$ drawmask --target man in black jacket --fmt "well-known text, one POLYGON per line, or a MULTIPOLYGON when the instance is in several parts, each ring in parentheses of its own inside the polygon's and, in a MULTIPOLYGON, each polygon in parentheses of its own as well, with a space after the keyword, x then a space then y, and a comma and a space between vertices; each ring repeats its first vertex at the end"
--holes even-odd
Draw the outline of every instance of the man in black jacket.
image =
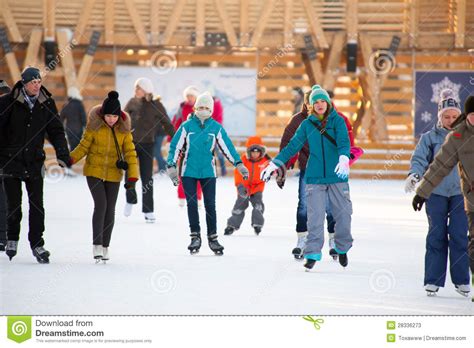
POLYGON ((30 67, 25 69, 21 75, 22 79, 16 83, 9 94, 0 97, 0 174, 3 178, 5 192, 7 199, 7 239, 6 253, 11 260, 16 254, 20 232, 20 225, 22 217, 21 207, 22 189, 22 181, 26 186, 30 206, 29 215, 29 233, 28 237, 33 254, 39 263, 49 263, 50 254, 44 247, 43 234, 44 230, 43 179, 45 155, 44 148, 45 134, 54 147, 59 164, 70 166, 70 159, 64 129, 60 121, 55 103, 50 94, 42 85, 40 70, 30 67))
MULTIPOLYGON (((3 183, 1 175, 0 178, 0 252, 4 252, 5 250, 7 238, 6 240, 6 219, 7 215, 6 210, 6 200, 3 188, 3 183)), ((5 94, 7 94, 11 91, 8 85, 4 80, 0 80, 0 97, 5 94)))

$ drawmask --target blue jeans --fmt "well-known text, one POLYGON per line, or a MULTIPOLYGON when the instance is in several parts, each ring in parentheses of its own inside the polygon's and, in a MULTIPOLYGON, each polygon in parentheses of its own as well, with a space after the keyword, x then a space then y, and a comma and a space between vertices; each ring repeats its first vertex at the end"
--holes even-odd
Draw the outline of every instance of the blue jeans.
POLYGON ((216 203, 215 205, 216 187, 216 178, 210 178, 198 179, 190 177, 181 177, 182 182, 186 197, 187 205, 187 209, 190 231, 200 233, 201 229, 200 227, 197 196, 197 183, 200 182, 203 194, 206 216, 207 232, 208 236, 216 234, 217 232, 216 203))
POLYGON ((305 170, 300 170, 299 180, 298 195, 298 202, 296 218, 297 220, 296 228, 296 232, 308 232, 307 223, 307 209, 305 189, 306 186, 305 181, 305 170))
POLYGON ((162 154, 162 148, 163 140, 164 140, 166 136, 157 135, 155 139, 154 152, 154 156, 157 161, 158 165, 158 170, 161 171, 165 171, 166 169, 166 162, 163 157, 162 154))
POLYGON ((469 275, 469 258, 467 252, 468 238, 467 234, 468 228, 467 216, 464 210, 464 203, 462 195, 448 197, 432 194, 426 203, 426 212, 428 217, 429 229, 426 240, 425 271, 424 284, 431 284, 443 287, 445 283, 448 255, 449 249, 450 272, 453 283, 457 285, 469 284, 470 280, 469 275))

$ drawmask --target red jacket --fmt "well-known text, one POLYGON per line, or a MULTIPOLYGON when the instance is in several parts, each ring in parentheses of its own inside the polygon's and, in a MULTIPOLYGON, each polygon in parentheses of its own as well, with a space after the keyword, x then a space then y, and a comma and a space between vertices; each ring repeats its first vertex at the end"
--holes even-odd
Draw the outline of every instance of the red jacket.
POLYGON ((191 104, 187 102, 182 102, 177 112, 174 116, 172 120, 172 123, 176 131, 180 126, 181 124, 187 120, 189 114, 193 112, 193 108, 194 104, 191 104))
POLYGON ((223 123, 223 107, 221 102, 219 98, 215 97, 214 98, 214 107, 213 111, 212 118, 220 124, 222 125, 223 123))
POLYGON ((249 179, 245 181, 239 171, 236 168, 234 172, 235 186, 237 187, 242 183, 247 190, 249 195, 252 195, 258 192, 263 192, 265 186, 265 182, 260 179, 260 175, 262 170, 266 167, 271 159, 267 154, 263 143, 260 137, 254 136, 256 137, 249 137, 246 144, 247 152, 241 156, 242 162, 249 171, 249 179), (262 155, 256 160, 252 160, 250 156, 250 150, 255 147, 260 148, 262 155))

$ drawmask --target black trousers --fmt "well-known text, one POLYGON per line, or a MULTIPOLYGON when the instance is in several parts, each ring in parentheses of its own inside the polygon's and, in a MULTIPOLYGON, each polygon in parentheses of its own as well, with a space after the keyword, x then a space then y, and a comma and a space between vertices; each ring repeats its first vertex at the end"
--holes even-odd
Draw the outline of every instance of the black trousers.
POLYGON ((94 210, 92 222, 93 226, 93 245, 101 245, 105 247, 109 247, 115 219, 115 208, 120 186, 120 182, 111 182, 103 181, 97 178, 91 177, 87 177, 87 182, 94 201, 94 210))
MULTIPOLYGON (((142 185, 142 212, 145 213, 154 212, 153 187, 153 171, 154 149, 154 143, 135 143, 136 150, 139 164, 140 178, 142 185)), ((126 190, 126 197, 127 203, 136 204, 137 200, 136 192, 133 188, 132 190, 126 190)))
POLYGON ((3 187, 3 179, 4 178, 0 177, 0 243, 5 244, 7 239, 6 233, 7 227, 7 215, 6 198, 5 193, 3 187))
POLYGON ((29 232, 28 236, 31 249, 44 245, 43 234, 45 228, 44 223, 45 216, 43 202, 43 177, 38 177, 23 179, 7 177, 3 178, 3 186, 6 197, 7 207, 7 240, 18 241, 20 236, 20 225, 22 218, 22 181, 25 182, 29 203, 29 232))
POLYGON ((197 197, 197 183, 200 182, 203 193, 206 216, 207 232, 208 236, 216 235, 217 231, 216 206, 215 202, 216 190, 216 178, 212 178, 198 179, 190 177, 181 177, 186 197, 189 223, 191 233, 200 233, 201 229, 200 226, 197 197))

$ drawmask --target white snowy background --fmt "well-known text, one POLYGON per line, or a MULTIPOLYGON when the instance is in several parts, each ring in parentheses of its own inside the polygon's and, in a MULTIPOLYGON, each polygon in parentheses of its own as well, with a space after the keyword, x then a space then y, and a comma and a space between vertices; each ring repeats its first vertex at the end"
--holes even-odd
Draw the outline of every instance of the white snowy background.
MULTIPOLYGON (((46 315, 73 314, 302 314, 398 314, 421 315, 444 314, 474 314, 474 303, 456 293, 448 275, 446 285, 435 298, 427 298, 423 288, 423 270, 427 220, 424 211, 416 213, 411 208, 411 195, 404 195, 402 181, 351 180, 351 193, 354 209, 352 229, 355 242, 349 254, 349 265, 346 270, 329 257, 326 243, 323 260, 309 273, 304 271, 303 262, 294 260, 290 253, 296 242, 295 223, 298 177, 289 178, 282 192, 272 179, 264 194, 266 224, 260 236, 255 236, 247 216, 241 229, 230 236, 222 235, 236 196, 232 178, 219 178, 217 190, 218 225, 220 242, 225 246, 224 257, 214 256, 204 242, 200 253, 191 257, 188 252, 189 235, 186 208, 178 208, 176 190, 167 177, 158 176, 155 181, 155 200, 156 224, 145 224, 139 202, 130 218, 123 217, 124 192, 122 187, 117 206, 116 223, 111 244, 111 260, 106 264, 95 264, 92 255, 91 219, 93 203, 84 178, 80 177, 45 183, 46 229, 46 246, 52 253, 50 265, 37 264, 30 251, 27 239, 27 203, 24 195, 22 232, 18 255, 10 262, 5 254, 0 254, 0 314, 5 315, 15 314, 46 315)), ((201 227, 205 236, 205 213, 201 209, 201 227)))

